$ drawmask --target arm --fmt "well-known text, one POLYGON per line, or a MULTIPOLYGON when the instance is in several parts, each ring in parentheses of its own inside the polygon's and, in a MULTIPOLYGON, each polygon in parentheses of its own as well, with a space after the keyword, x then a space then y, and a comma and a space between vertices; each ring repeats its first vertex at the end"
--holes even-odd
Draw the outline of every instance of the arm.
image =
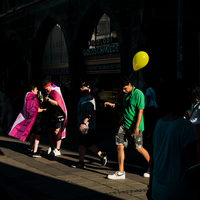
POLYGON ((105 102, 104 105, 104 107, 109 106, 113 108, 115 108, 115 103, 105 102))
POLYGON ((134 137, 137 137, 139 133, 139 127, 143 114, 143 109, 139 109, 137 120, 135 128, 133 134, 134 137))
POLYGON ((52 99, 51 99, 47 96, 46 98, 45 96, 45 101, 48 102, 54 106, 58 106, 58 105, 57 101, 56 101, 52 99))
POLYGON ((85 118, 79 128, 80 131, 83 131, 87 122, 88 122, 91 117, 93 110, 89 110, 86 115, 85 118))
POLYGON ((111 107, 112 108, 123 109, 123 108, 122 104, 118 103, 115 103, 105 102, 104 105, 105 108, 107 105, 111 107))
POLYGON ((47 110, 48 109, 44 109, 38 108, 38 113, 42 112, 47 110))

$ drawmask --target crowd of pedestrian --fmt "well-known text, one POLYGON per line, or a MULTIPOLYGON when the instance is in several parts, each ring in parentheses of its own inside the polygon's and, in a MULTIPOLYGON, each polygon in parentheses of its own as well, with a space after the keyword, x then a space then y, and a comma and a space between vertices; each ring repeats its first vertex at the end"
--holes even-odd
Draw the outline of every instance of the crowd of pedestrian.
MULTIPOLYGON (((107 176, 108 179, 125 179, 125 148, 131 145, 143 156, 147 163, 147 171, 143 177, 150 177, 149 188, 147 195, 148 199, 198 199, 200 195, 198 190, 200 169, 199 165, 200 159, 200 120, 200 88, 194 84, 187 85, 183 81, 177 80, 168 82, 160 81, 156 88, 151 80, 146 79, 143 90, 136 88, 128 77, 122 77, 120 83, 121 101, 115 103, 105 102, 103 106, 122 110, 117 131, 115 137, 115 141, 117 152, 118 169, 115 173, 107 176), (144 138, 152 140, 153 150, 152 156, 144 147, 143 142, 144 138)), ((6 130, 12 136, 20 140, 25 141, 30 132, 31 135, 30 140, 30 155, 33 157, 42 157, 38 151, 38 147, 42 133, 41 124, 43 116, 41 112, 48 112, 48 119, 49 147, 45 153, 51 156, 57 156, 61 155, 61 147, 62 139, 66 137, 67 115, 67 109, 60 88, 47 79, 42 82, 42 87, 43 93, 39 92, 35 84, 28 86, 22 82, 22 86, 23 90, 17 95, 13 95, 11 87, 7 86, 0 95, 1 103, 1 119, 0 121, 1 129, 6 128, 2 126, 7 119, 7 125, 6 130), (16 110, 21 106, 21 112, 15 117, 16 110)), ((79 160, 71 166, 74 168, 85 168, 84 158, 87 149, 95 153, 99 158, 102 166, 107 165, 107 154, 98 148, 94 143, 93 136, 96 129, 96 101, 98 90, 99 79, 97 79, 93 87, 87 80, 81 81, 80 90, 81 97, 77 106, 77 139, 79 160)))

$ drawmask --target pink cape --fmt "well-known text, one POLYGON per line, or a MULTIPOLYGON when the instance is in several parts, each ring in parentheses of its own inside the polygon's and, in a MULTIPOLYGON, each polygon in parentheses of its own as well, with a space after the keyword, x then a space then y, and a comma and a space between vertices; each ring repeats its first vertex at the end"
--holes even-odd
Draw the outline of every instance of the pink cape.
POLYGON ((53 84, 52 86, 52 90, 50 94, 50 95, 53 99, 57 101, 58 105, 60 106, 63 111, 65 115, 65 120, 62 127, 61 128, 61 139, 64 139, 66 137, 66 133, 67 119, 67 111, 64 100, 61 93, 60 87, 58 87, 53 84))
POLYGON ((28 92, 25 96, 24 105, 23 109, 19 114, 13 125, 9 135, 20 140, 24 142, 26 139, 35 121, 37 114, 39 106, 37 97, 36 96, 36 95, 31 92, 28 92))

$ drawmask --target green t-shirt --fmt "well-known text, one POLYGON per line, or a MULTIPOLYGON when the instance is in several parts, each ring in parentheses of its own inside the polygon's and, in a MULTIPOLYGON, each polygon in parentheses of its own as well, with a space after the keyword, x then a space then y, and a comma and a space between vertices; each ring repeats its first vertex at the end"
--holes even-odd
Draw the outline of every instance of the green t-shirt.
MULTIPOLYGON (((123 126, 126 128, 134 130, 137 120, 138 110, 140 109, 144 109, 145 107, 145 98, 143 93, 139 89, 135 89, 135 87, 134 86, 131 92, 132 93, 126 94, 124 95, 123 100, 123 107, 125 108, 124 113, 124 121, 123 126)), ((144 130, 144 122, 143 115, 139 126, 139 130, 142 131, 144 130)))

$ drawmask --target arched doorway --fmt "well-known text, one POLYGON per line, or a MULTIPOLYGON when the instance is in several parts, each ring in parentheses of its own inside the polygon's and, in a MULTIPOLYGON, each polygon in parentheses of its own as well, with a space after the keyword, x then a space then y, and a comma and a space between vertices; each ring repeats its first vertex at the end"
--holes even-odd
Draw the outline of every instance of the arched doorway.
POLYGON ((114 26, 109 16, 105 13, 101 12, 102 13, 98 13, 98 17, 96 17, 92 24, 91 22, 90 33, 88 30, 85 34, 83 44, 80 50, 80 56, 82 63, 80 64, 82 67, 80 76, 82 77, 80 81, 84 80, 90 82, 93 86, 93 94, 97 102, 97 110, 100 110, 102 106, 102 102, 106 100, 111 101, 116 101, 117 96, 121 74, 121 66, 120 49, 117 34, 115 30, 114 26))
POLYGON ((52 81, 52 82, 60 87, 61 87, 62 93, 64 98, 66 102, 70 103, 71 78, 70 80, 69 70, 68 53, 66 43, 63 32, 60 25, 56 24, 52 29, 49 34, 47 38, 43 53, 41 66, 41 70, 43 79, 48 79, 52 81))
POLYGON ((105 81, 108 79, 105 77, 110 76, 111 73, 114 76, 121 73, 121 62, 119 50, 119 45, 117 35, 114 29, 114 27, 109 17, 104 13, 100 19, 100 20, 95 22, 93 32, 89 41, 87 41, 88 43, 88 47, 83 49, 84 65, 84 71, 86 74, 95 75, 96 77, 103 76, 104 78, 105 85, 110 85, 107 87, 113 87, 117 86, 115 81, 111 82, 109 77, 109 81, 105 81))

